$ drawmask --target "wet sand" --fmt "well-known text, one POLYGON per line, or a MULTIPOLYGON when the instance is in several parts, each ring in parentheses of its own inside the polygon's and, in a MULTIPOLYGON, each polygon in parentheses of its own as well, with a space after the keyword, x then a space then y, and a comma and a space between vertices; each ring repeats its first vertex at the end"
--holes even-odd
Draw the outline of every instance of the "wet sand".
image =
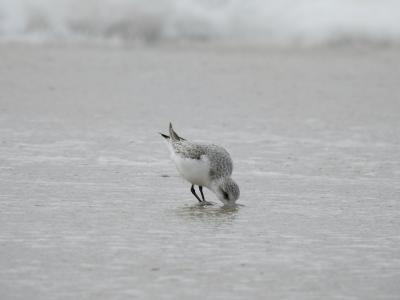
POLYGON ((101 46, 33 46, 21 45, 0 45, 0 299, 391 299, 398 299, 400 292, 400 64, 399 49, 367 46, 300 50, 214 45, 200 46, 116 48, 101 46), (234 178, 241 187, 240 206, 232 210, 223 209, 209 190, 204 194, 215 206, 199 207, 190 192, 190 186, 178 177, 158 132, 166 130, 169 120, 173 122, 178 133, 188 139, 218 143, 229 150, 235 163, 234 178))

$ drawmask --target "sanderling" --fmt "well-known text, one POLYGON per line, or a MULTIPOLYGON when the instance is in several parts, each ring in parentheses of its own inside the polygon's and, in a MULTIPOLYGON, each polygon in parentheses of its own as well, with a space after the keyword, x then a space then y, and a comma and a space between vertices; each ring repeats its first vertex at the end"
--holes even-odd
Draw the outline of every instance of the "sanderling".
POLYGON ((171 157, 174 162, 177 169, 181 176, 192 184, 191 189, 192 194, 196 197, 199 202, 206 203, 202 187, 206 187, 215 193, 219 200, 226 205, 234 204, 239 197, 240 193, 238 185, 233 180, 231 176, 233 169, 233 165, 232 160, 228 152, 223 148, 219 146, 211 144, 204 144, 192 143, 181 137, 174 131, 170 122, 169 129, 169 136, 164 134, 160 133, 166 140, 171 153, 171 157), (198 185, 202 198, 201 200, 198 195, 197 196, 194 186, 198 185))

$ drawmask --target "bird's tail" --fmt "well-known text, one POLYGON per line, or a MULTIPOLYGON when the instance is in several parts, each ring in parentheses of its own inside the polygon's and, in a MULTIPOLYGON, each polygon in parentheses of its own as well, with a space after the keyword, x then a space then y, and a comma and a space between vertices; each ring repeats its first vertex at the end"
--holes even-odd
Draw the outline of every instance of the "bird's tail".
POLYGON ((170 138, 174 141, 175 141, 186 140, 182 138, 173 130, 172 123, 169 124, 169 128, 170 138))
POLYGON ((159 133, 162 137, 168 140, 169 138, 170 140, 170 136, 166 135, 162 133, 159 133))

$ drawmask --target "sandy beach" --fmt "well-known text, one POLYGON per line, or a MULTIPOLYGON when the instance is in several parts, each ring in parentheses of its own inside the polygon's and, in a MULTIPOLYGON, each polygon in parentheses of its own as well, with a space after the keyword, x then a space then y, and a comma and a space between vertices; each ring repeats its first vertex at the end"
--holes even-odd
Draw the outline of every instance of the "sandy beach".
POLYGON ((398 299, 400 291, 400 49, 395 46, 362 45, 312 48, 308 49, 209 44, 171 46, 167 45, 120 47, 98 45, 39 45, 2 43, 0 47, 0 299, 359 299, 398 299), (205 196, 214 206, 200 208, 190 193, 190 185, 179 178, 158 132, 166 131, 170 120, 178 133, 187 139, 220 144, 230 151, 235 164, 234 177, 241 187, 240 207, 224 210, 210 191, 205 196))

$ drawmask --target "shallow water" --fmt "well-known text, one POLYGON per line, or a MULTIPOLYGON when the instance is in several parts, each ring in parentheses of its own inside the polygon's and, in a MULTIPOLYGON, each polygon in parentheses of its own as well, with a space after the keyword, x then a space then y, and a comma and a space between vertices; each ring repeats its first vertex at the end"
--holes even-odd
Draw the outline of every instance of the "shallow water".
POLYGON ((9 70, 3 77, 0 124, 0 298, 5 299, 133 299, 283 299, 397 299, 400 293, 400 210, 399 197, 400 161, 398 101, 391 96, 399 93, 397 77, 386 75, 387 67, 395 62, 396 53, 344 51, 333 54, 324 50, 313 54, 297 53, 222 51, 216 48, 201 53, 195 49, 132 51, 92 49, 32 49, 27 57, 19 47, 1 50, 9 59, 0 63, 9 70), (171 118, 178 132, 185 138, 222 144, 231 152, 235 163, 234 177, 242 188, 238 207, 224 208, 208 190, 204 196, 215 205, 200 206, 190 192, 190 185, 180 179, 157 132, 165 130, 171 118), (385 97, 384 106, 375 96, 385 97))

